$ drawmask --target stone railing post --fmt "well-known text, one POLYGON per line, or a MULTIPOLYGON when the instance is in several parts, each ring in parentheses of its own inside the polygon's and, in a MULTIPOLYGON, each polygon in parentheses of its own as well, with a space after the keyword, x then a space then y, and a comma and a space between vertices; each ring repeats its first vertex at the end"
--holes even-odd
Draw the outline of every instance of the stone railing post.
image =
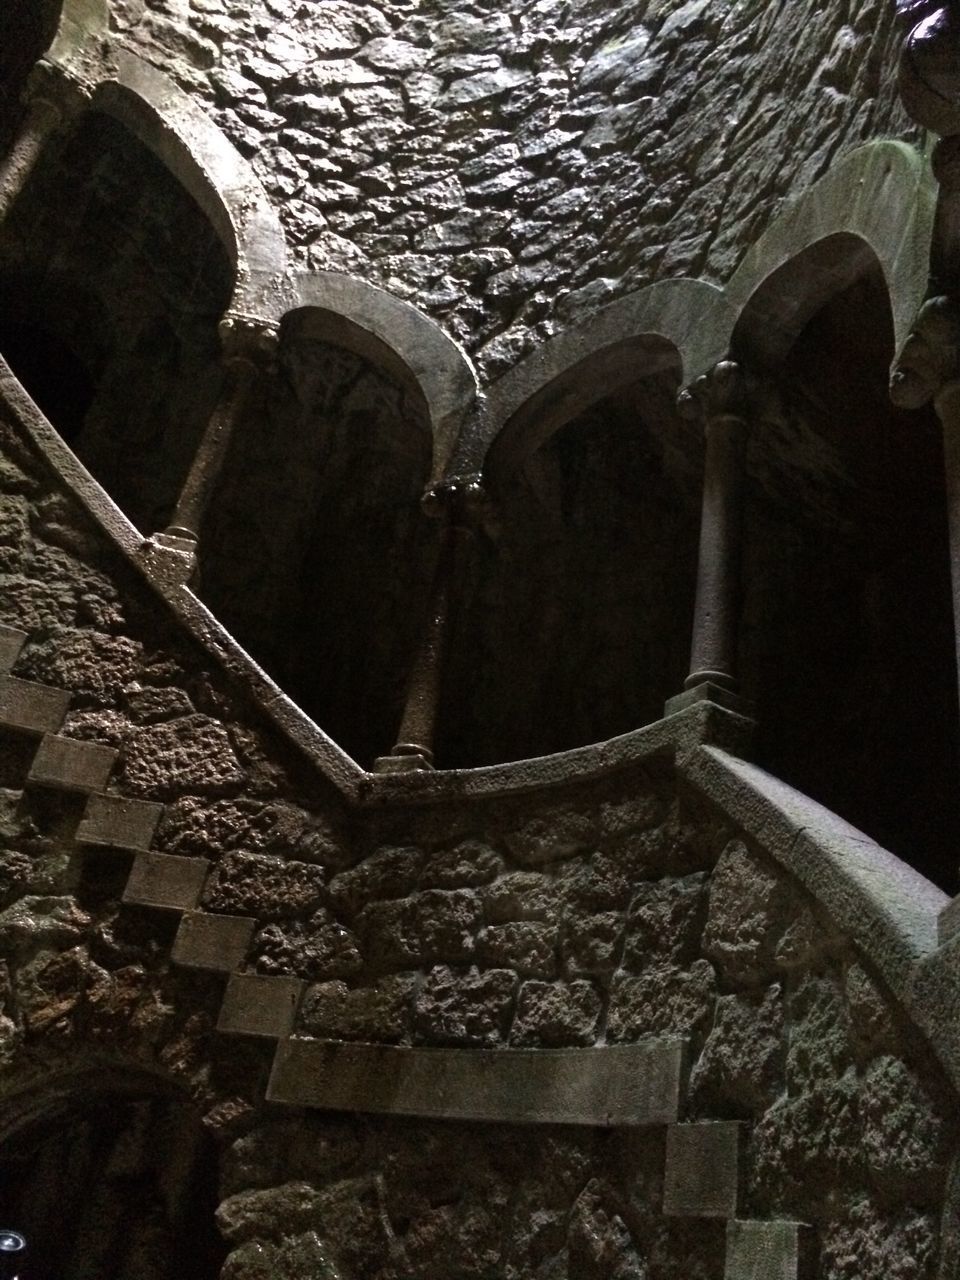
POLYGON ((193 570, 202 523, 218 481, 235 427, 242 417, 257 379, 269 365, 276 350, 277 329, 266 322, 247 317, 231 316, 221 321, 220 330, 224 353, 225 383, 216 407, 207 424, 183 485, 168 526, 151 540, 158 545, 188 558, 193 570))
POLYGON ((913 328, 893 366, 890 385, 891 398, 898 407, 915 409, 931 402, 942 427, 956 654, 960 680, 960 304, 944 296, 930 299, 922 306, 913 328))
POLYGON ((735 710, 747 709, 739 696, 737 653, 740 595, 740 571, 743 493, 746 448, 754 410, 753 387, 741 365, 727 359, 702 376, 678 396, 678 409, 685 418, 702 422, 705 435, 705 453, 699 549, 690 670, 684 684, 684 692, 668 700, 665 710, 668 715, 698 701, 711 701, 735 710))
POLYGON ((378 773, 399 773, 433 768, 435 735, 445 651, 449 636, 452 607, 462 550, 472 540, 485 505, 485 493, 478 480, 458 480, 439 485, 427 491, 422 503, 425 513, 443 521, 440 544, 427 615, 411 669, 397 741, 390 753, 377 759, 374 768, 378 773))

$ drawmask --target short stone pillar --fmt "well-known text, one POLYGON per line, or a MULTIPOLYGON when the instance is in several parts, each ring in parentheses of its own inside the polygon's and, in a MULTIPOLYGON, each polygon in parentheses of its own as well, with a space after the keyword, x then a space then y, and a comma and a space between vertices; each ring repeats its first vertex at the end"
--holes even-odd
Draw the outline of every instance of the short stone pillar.
POLYGON ((426 514, 444 520, 428 612, 411 670, 397 742, 389 754, 376 760, 373 770, 382 774, 433 769, 435 733, 445 650, 449 635, 451 613, 462 549, 473 537, 485 506, 485 492, 477 479, 448 481, 427 491, 422 504, 426 514))
POLYGON ((202 523, 218 481, 235 427, 242 417, 257 379, 272 360, 276 348, 277 332, 275 326, 258 319, 242 316, 228 316, 220 324, 226 373, 225 384, 217 405, 205 429, 187 475, 168 526, 151 538, 154 544, 184 558, 187 578, 195 567, 197 549, 202 523))
POLYGON ((746 710, 740 695, 737 672, 742 510, 746 447, 755 410, 754 387, 741 365, 733 361, 722 361, 678 396, 678 409, 683 417, 702 422, 705 435, 705 455, 699 551, 690 672, 684 683, 685 692, 668 700, 665 710, 668 715, 698 701, 711 701, 735 710, 746 710))

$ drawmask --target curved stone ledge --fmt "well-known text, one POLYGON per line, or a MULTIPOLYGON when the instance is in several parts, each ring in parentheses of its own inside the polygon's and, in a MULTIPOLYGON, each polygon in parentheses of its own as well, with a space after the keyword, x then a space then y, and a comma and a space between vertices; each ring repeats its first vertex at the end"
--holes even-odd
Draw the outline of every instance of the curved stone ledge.
POLYGON ((761 769, 708 744, 695 750, 679 762, 679 774, 741 827, 805 887, 828 912, 836 924, 869 957, 909 1013, 930 1034, 932 1044, 954 1081, 960 1081, 960 983, 956 979, 960 957, 959 941, 938 949, 938 917, 949 901, 948 896, 905 863, 827 809, 761 769), (945 967, 951 976, 943 980, 945 967))
POLYGON ((548 1050, 503 1050, 412 1048, 289 1038, 279 1043, 267 1096, 272 1101, 331 1110, 369 1112, 437 1118, 517 1123, 642 1126, 665 1125, 677 1120, 683 1081, 684 1041, 676 1039, 651 1039, 627 1046, 548 1050))

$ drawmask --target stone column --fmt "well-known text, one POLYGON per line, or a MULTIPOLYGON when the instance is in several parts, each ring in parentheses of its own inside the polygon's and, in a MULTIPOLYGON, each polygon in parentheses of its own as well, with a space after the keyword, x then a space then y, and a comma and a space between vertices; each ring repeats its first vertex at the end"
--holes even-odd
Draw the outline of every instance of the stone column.
POLYGON ((39 158, 50 139, 60 127, 64 117, 62 107, 47 95, 35 94, 28 101, 25 117, 11 149, 0 161, 0 222, 5 218, 26 184, 39 158))
POLYGON ((374 770, 383 774, 433 769, 435 732, 444 659, 462 549, 473 537, 484 503, 484 492, 478 480, 450 481, 428 491, 422 500, 425 513, 443 520, 439 551, 426 620, 413 661, 397 741, 390 754, 376 759, 374 770))
POLYGON ((167 528, 154 536, 153 541, 162 547, 189 557, 191 570, 194 566, 201 525, 218 481, 234 429, 244 413, 252 389, 275 352, 277 333, 275 327, 263 321, 245 317, 225 317, 220 326, 226 374, 223 391, 200 441, 167 528))
POLYGON ((744 369, 734 361, 722 361, 678 396, 678 407, 683 417, 704 423, 705 453, 700 538, 690 671, 684 683, 685 692, 668 700, 665 710, 668 715, 698 701, 712 701, 736 710, 746 709, 738 695, 737 663, 743 482, 745 453, 751 422, 751 391, 744 369))
POLYGON ((943 431, 943 440, 955 641, 959 680, 960 676, 960 306, 951 299, 942 296, 929 299, 921 308, 913 329, 893 367, 890 386, 891 399, 901 408, 917 408, 932 402, 943 431))

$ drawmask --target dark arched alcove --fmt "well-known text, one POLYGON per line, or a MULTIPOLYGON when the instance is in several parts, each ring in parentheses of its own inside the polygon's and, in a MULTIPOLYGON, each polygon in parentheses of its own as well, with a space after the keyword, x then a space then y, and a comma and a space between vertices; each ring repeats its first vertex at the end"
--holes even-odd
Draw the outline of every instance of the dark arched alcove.
POLYGON ((215 403, 221 380, 218 321, 232 294, 233 270, 227 253, 201 209, 158 158, 112 117, 90 111, 64 141, 47 150, 0 228, 0 350, 27 389, 81 459, 135 523, 147 532, 165 525, 203 429, 215 403))
POLYGON ((438 523, 423 516, 419 502, 430 471, 431 439, 424 406, 412 382, 384 364, 331 341, 323 317, 304 309, 284 318, 276 373, 235 433, 229 458, 201 540, 200 590, 204 599, 251 654, 337 743, 366 767, 393 745, 401 716, 406 679, 431 582, 438 523))
POLYGON ((29 72, 46 51, 56 35, 64 0, 4 0, 0 10, 0 146, 5 141, 18 116, 18 101, 29 72))
MULTIPOLYGON (((886 286, 878 263, 863 243, 836 236, 784 268, 756 301, 775 343, 777 297, 789 299, 792 330, 770 369, 783 393, 783 412, 758 427, 751 441, 743 575, 744 602, 740 660, 744 691, 757 702, 759 762, 844 817, 949 891, 955 892, 960 814, 958 795, 957 701, 940 428, 932 412, 907 413, 893 408, 886 388, 894 336, 886 286), (811 306, 803 292, 833 278, 834 290, 811 306)), ((744 356, 764 360, 740 332, 744 356)))
POLYGON ((661 718, 665 699, 681 688, 689 653, 699 514, 700 440, 674 412, 680 367, 668 343, 648 339, 578 367, 523 412, 523 424, 509 424, 491 455, 488 469, 494 515, 467 558, 445 678, 437 762, 445 767, 463 767, 536 756, 606 739, 661 718))
POLYGON ((214 1146, 186 1101, 170 1095, 98 1092, 92 1084, 87 1088, 69 1091, 0 1144, 0 1226, 20 1232, 29 1245, 22 1280, 215 1280, 227 1252, 215 1226, 218 1184, 218 1162, 214 1146))

